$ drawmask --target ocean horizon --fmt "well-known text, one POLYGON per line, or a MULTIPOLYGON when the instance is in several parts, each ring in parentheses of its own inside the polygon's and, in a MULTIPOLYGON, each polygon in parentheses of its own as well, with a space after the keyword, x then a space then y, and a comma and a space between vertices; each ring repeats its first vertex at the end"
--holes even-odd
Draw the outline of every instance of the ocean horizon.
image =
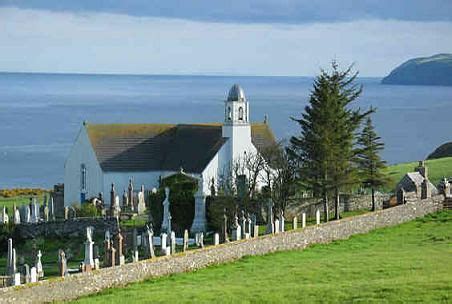
MULTIPOLYGON (((53 184, 63 182, 64 162, 84 120, 93 123, 196 123, 223 122, 223 102, 230 87, 238 82, 244 89, 250 104, 251 121, 263 121, 266 114, 269 118, 269 123, 278 139, 287 139, 299 131, 298 126, 290 117, 299 117, 307 104, 314 77, 304 76, 157 75, 138 75, 0 72, 0 134, 1 138, 0 153, 0 188, 23 187, 39 187, 50 188, 53 184)), ((449 114, 452 107, 452 87, 380 85, 381 77, 359 77, 358 82, 362 84, 364 91, 356 105, 364 109, 373 106, 378 109, 373 121, 386 146, 382 156, 389 164, 423 159, 439 145, 452 139, 450 132, 452 121, 449 114)))

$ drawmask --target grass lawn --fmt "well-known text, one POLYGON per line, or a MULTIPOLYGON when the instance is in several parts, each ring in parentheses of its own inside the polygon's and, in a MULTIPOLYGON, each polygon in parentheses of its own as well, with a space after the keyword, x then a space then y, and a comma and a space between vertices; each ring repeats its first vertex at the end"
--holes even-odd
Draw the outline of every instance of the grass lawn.
MULTIPOLYGON (((434 185, 437 185, 440 180, 444 177, 452 177, 452 156, 447 158, 442 158, 438 159, 428 160, 426 162, 428 169, 429 178, 434 185)), ((386 169, 386 173, 388 174, 391 179, 391 183, 388 186, 388 190, 394 190, 397 184, 404 175, 408 172, 414 171, 414 168, 418 166, 418 162, 412 162, 408 163, 403 163, 390 166, 386 169)))
MULTIPOLYGON (((7 208, 9 212, 10 211, 13 210, 14 203, 16 206, 20 206, 26 204, 28 204, 30 200, 29 201, 29 196, 17 196, 15 197, 6 198, 4 197, 0 197, 0 208, 3 209, 3 206, 7 208)), ((41 198, 37 200, 40 201, 41 198)))
POLYGON ((77 303, 208 303, 213 302, 218 303, 307 302, 369 302, 380 303, 421 302, 428 303, 439 302, 446 303, 452 301, 452 211, 435 214, 395 227, 380 229, 368 234, 354 236, 348 240, 340 241, 325 245, 315 245, 303 251, 296 250, 260 256, 248 257, 236 262, 211 267, 190 273, 179 274, 132 284, 124 288, 109 289, 96 295, 79 299, 77 303))

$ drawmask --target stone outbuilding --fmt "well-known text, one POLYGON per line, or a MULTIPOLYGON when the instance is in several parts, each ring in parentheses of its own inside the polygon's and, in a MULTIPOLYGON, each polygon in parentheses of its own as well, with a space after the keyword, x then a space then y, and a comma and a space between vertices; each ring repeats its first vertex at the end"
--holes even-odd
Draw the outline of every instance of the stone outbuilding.
POLYGON ((396 187, 397 202, 400 204, 406 202, 407 198, 420 199, 424 199, 432 197, 432 195, 438 194, 437 188, 429 181, 428 174, 428 169, 426 166, 424 161, 419 161, 418 167, 416 167, 414 172, 408 172, 399 182, 396 187))

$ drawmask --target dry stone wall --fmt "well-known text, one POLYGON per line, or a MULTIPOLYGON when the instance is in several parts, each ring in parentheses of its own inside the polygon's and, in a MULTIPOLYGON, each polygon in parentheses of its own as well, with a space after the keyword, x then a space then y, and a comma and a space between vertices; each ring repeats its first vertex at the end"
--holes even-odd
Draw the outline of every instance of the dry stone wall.
POLYGON ((86 235, 86 228, 90 226, 93 227, 95 232, 104 233, 107 229, 114 233, 116 233, 118 229, 117 221, 113 218, 74 218, 76 219, 61 220, 46 222, 23 224, 17 225, 15 228, 15 236, 20 239, 26 239, 40 237, 77 237, 86 235))
POLYGON ((410 203, 392 208, 315 226, 311 226, 274 235, 268 235, 254 239, 213 246, 187 252, 168 257, 164 257, 127 264, 121 267, 107 268, 92 272, 74 275, 65 278, 40 282, 34 285, 17 288, 8 288, 0 289, 0 302, 7 303, 36 303, 74 299, 83 295, 99 292, 102 289, 120 286, 149 278, 190 271, 212 265, 236 260, 249 255, 259 255, 282 250, 301 249, 315 243, 326 243, 335 240, 346 239, 355 234, 365 233, 377 228, 396 225, 436 211, 442 207, 442 200, 439 196, 431 199, 410 203))

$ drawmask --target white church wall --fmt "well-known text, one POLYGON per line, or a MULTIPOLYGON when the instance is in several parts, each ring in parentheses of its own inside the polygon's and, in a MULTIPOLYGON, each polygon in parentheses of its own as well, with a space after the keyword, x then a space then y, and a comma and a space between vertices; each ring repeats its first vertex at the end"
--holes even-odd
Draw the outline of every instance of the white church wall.
POLYGON ((227 141, 212 159, 203 171, 202 173, 203 183, 203 193, 210 196, 211 192, 212 177, 214 179, 215 187, 217 189, 218 185, 219 176, 228 164, 230 161, 230 157, 229 148, 230 148, 227 141))
POLYGON ((74 203, 80 203, 81 195, 81 165, 84 164, 86 169, 86 199, 95 196, 103 189, 103 174, 95 154, 93 150, 86 130, 83 125, 72 148, 66 161, 64 171, 64 202, 65 206, 69 206, 74 203))

